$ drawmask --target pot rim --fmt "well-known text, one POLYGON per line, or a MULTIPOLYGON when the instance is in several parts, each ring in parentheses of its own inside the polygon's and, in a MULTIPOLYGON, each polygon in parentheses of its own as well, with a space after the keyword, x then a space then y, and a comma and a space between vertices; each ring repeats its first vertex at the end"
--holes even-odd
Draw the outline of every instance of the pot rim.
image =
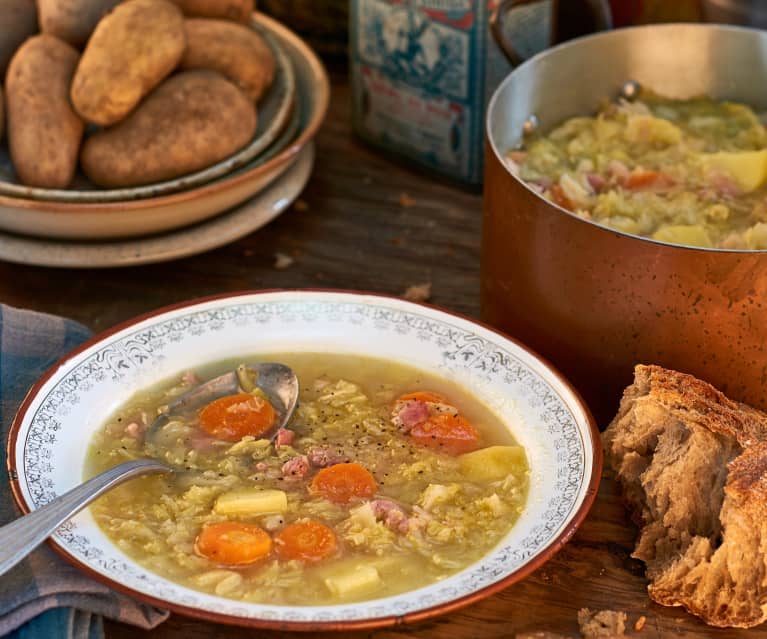
POLYGON ((767 249, 730 249, 711 247, 700 247, 669 243, 651 238, 632 234, 605 226, 594 221, 585 219, 544 197, 511 171, 504 158, 505 152, 498 149, 491 130, 491 115, 496 109, 500 96, 521 70, 541 62, 554 53, 581 45, 585 41, 599 39, 620 38, 626 33, 647 30, 670 31, 680 29, 758 34, 767 41, 767 31, 752 27, 735 25, 692 23, 667 23, 635 26, 594 33, 572 39, 541 51, 508 73, 494 91, 488 104, 485 116, 485 133, 488 146, 506 173, 532 194, 553 209, 591 226, 600 232, 605 232, 631 239, 650 243, 664 248, 716 254, 720 253, 731 254, 767 254, 767 249))

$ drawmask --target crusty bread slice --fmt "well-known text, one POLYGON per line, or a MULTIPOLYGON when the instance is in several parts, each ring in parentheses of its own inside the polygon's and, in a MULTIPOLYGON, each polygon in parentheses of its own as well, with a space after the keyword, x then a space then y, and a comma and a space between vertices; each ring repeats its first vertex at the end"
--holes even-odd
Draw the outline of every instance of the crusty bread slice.
POLYGON ((667 606, 682 606, 711 625, 721 627, 753 627, 767 619, 767 414, 732 401, 708 384, 688 375, 654 366, 639 366, 635 370, 634 383, 625 390, 618 413, 603 435, 606 457, 621 483, 625 497, 641 530, 633 556, 646 562, 649 594, 654 601, 667 606))

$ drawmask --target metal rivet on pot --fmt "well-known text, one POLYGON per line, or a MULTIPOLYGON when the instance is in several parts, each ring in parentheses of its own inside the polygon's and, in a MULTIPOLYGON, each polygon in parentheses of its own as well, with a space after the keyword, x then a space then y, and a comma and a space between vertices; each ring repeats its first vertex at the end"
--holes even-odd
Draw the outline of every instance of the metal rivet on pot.
POLYGON ((522 126, 522 131, 524 136, 528 136, 531 135, 537 131, 539 126, 539 122, 537 117, 535 114, 531 114, 524 122, 522 126))
POLYGON ((629 80, 624 83, 621 88, 620 95, 625 99, 631 101, 635 100, 638 96, 641 90, 641 86, 638 82, 633 80, 629 80))

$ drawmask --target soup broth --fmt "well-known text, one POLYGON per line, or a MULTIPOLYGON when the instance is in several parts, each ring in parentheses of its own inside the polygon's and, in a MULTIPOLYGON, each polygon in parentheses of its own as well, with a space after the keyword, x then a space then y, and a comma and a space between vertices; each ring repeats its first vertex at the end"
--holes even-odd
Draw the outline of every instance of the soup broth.
POLYGON ((129 459, 157 458, 183 470, 174 474, 141 477, 115 489, 90 506, 97 522, 114 543, 146 568, 187 587, 243 601, 284 605, 330 605, 393 595, 431 584, 459 571, 486 554, 510 530, 525 505, 529 472, 525 453, 493 412, 454 383, 393 362, 345 355, 285 354, 268 358, 292 366, 300 381, 300 403, 290 423, 275 438, 223 429, 222 424, 257 423, 239 418, 263 413, 263 399, 255 392, 184 418, 174 417, 151 437, 146 428, 165 405, 200 382, 235 368, 239 362, 219 362, 139 393, 114 413, 90 444, 86 473, 92 475, 129 459))

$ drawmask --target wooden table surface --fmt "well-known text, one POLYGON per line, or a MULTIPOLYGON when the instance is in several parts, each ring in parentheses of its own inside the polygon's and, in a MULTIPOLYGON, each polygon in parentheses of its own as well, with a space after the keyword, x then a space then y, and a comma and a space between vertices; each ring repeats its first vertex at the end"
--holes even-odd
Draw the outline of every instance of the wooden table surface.
MULTIPOLYGON (((334 81, 331 111, 318 139, 316 168, 299 205, 295 206, 266 227, 233 244, 205 254, 165 264, 107 270, 73 270, 30 267, 0 262, 0 302, 73 317, 98 331, 140 313, 199 296, 248 289, 308 287, 361 289, 398 295, 412 284, 432 283, 431 303, 478 317, 481 210, 481 197, 401 167, 359 144, 350 133, 350 90, 341 76, 334 81), (275 252, 291 255, 295 262, 286 269, 275 269, 275 252)), ((630 558, 635 531, 625 514, 613 482, 604 478, 594 509, 570 543, 550 561, 526 580, 459 612, 418 625, 346 634, 356 638, 512 638, 519 631, 550 630, 577 637, 576 612, 582 608, 623 610, 629 615, 629 635, 650 639, 665 637, 767 637, 766 630, 712 630, 680 609, 663 608, 648 601, 642 564, 630 558), (648 618, 642 632, 634 632, 633 625, 642 614, 648 618)), ((295 633, 250 630, 211 624, 175 615, 159 627, 147 633, 109 620, 106 624, 107 639, 192 639, 306 636, 295 633)))

